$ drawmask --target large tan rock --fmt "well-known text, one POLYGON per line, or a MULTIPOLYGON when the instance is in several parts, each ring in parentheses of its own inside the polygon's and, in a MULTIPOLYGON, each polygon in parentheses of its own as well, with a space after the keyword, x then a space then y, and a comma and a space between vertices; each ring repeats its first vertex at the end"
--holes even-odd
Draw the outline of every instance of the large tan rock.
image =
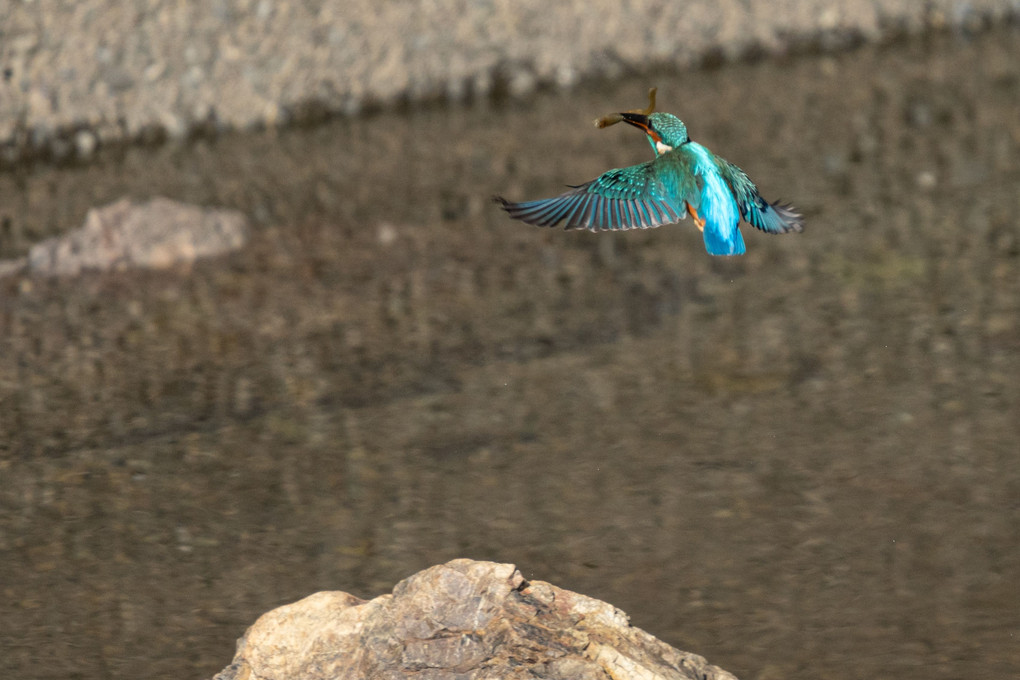
POLYGON ((629 623, 627 616, 610 604, 539 581, 526 581, 514 565, 458 559, 423 571, 397 584, 392 593, 366 602, 344 592, 321 592, 264 614, 239 641, 234 661, 213 680, 398 680, 563 679, 568 680, 727 680, 735 676, 706 662, 701 656, 675 649, 629 623))

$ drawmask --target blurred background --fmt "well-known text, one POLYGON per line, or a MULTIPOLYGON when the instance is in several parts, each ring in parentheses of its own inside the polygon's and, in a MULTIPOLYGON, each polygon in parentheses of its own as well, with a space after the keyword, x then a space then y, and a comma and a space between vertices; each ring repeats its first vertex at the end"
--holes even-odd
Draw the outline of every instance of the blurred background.
POLYGON ((526 575, 612 602, 650 633, 747 679, 868 677, 1001 679, 1020 675, 1020 39, 1016 2, 619 3, 457 2, 224 2, 6 2, 0 9, 0 259, 20 258, 32 244, 80 226, 87 210, 127 196, 239 209, 251 219, 252 239, 242 252, 170 270, 97 272, 60 280, 15 272, 0 281, 0 675, 24 678, 210 677, 231 661, 234 642, 262 612, 322 589, 375 597, 418 570, 457 557, 513 562, 526 575), (649 231, 599 235, 539 229, 510 221, 489 197, 537 198, 650 156, 646 141, 634 129, 592 127, 597 115, 644 106, 649 86, 659 87, 659 109, 683 117, 693 138, 746 170, 767 198, 789 200, 807 216, 804 234, 776 237, 745 229, 747 256, 710 259, 691 223, 649 231))

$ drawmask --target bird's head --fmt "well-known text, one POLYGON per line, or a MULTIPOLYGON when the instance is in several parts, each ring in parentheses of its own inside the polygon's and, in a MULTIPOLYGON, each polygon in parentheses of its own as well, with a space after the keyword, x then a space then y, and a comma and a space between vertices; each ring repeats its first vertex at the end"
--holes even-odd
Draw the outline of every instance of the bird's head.
POLYGON ((645 109, 611 114, 602 117, 595 121, 596 127, 603 128, 621 122, 625 122, 644 131, 652 147, 657 155, 670 151, 689 141, 686 125, 674 115, 666 113, 654 112, 656 88, 652 88, 649 92, 649 106, 645 109))
POLYGON ((638 113, 622 113, 623 121, 643 130, 657 155, 670 151, 689 141, 687 130, 685 124, 673 114, 657 112, 646 115, 638 113))

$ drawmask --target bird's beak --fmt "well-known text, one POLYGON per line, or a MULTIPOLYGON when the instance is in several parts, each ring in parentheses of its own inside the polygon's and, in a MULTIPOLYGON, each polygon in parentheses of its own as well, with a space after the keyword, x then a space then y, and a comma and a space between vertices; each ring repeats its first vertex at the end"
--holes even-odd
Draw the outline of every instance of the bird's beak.
POLYGON ((649 125, 649 120, 647 115, 641 113, 629 112, 625 112, 618 114, 621 117, 622 121, 632 125, 641 129, 647 134, 651 133, 649 125))

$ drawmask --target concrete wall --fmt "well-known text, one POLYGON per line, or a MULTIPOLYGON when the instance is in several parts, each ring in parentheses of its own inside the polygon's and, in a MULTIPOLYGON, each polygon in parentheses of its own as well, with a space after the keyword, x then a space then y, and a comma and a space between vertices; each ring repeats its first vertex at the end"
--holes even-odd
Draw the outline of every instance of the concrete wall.
POLYGON ((28 156, 87 157, 102 142, 184 136, 203 126, 243 128, 286 123, 311 111, 353 113, 367 106, 444 97, 454 100, 491 94, 497 88, 519 96, 544 83, 567 87, 581 78, 612 76, 655 65, 686 66, 712 54, 731 59, 752 49, 775 53, 806 42, 826 47, 946 26, 968 29, 1020 15, 1020 0, 715 0, 669 1, 525 0, 319 0, 0 0, 0 165, 10 165, 28 156))

